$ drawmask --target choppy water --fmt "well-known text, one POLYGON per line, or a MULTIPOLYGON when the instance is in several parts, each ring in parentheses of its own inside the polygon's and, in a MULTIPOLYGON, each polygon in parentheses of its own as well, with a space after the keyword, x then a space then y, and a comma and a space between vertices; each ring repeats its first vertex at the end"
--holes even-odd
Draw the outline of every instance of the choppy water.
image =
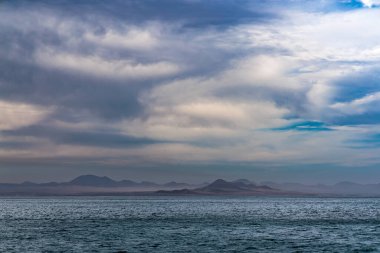
POLYGON ((76 198, 0 198, 0 252, 7 252, 187 252, 353 252, 380 252, 380 199, 261 198, 186 197, 80 197, 76 198))

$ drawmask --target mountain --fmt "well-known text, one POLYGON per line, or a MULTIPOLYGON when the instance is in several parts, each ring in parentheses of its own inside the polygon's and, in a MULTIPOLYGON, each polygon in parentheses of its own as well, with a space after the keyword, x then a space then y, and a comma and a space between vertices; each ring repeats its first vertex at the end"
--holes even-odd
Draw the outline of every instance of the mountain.
POLYGON ((0 183, 0 195, 68 195, 105 194, 109 195, 116 194, 131 194, 139 192, 143 193, 146 192, 152 192, 161 189, 166 189, 171 190, 185 187, 194 188, 198 187, 198 186, 175 182, 174 181, 163 184, 159 184, 147 181, 137 182, 130 180, 126 180, 126 179, 118 181, 112 179, 106 176, 86 175, 81 175, 67 182, 60 182, 37 183, 26 181, 20 184, 10 183, 0 183))
POLYGON ((63 184, 72 185, 82 186, 97 187, 143 187, 148 188, 163 187, 174 188, 184 186, 190 186, 187 184, 174 182, 170 182, 162 185, 152 182, 147 181, 137 182, 129 180, 126 180, 116 181, 105 176, 101 177, 93 175, 83 175, 74 179, 67 183, 63 183, 63 184))
POLYGON ((20 184, 12 183, 0 183, 0 195, 123 195, 150 194, 155 195, 159 194, 168 195, 206 195, 267 196, 305 196, 354 197, 380 197, 380 184, 359 184, 351 182, 342 182, 331 185, 320 184, 308 185, 297 183, 286 183, 264 182, 257 184, 246 179, 240 179, 232 181, 226 181, 222 179, 218 179, 211 183, 203 183, 199 185, 194 185, 172 181, 164 184, 159 184, 147 181, 137 182, 125 179, 117 181, 106 176, 86 175, 82 175, 67 182, 57 182, 37 183, 26 181, 20 184))
POLYGON ((82 175, 68 182, 69 185, 90 186, 95 187, 114 187, 118 185, 118 182, 115 181, 105 176, 101 177, 93 175, 82 175))
MULTIPOLYGON (((200 188, 190 189, 184 189, 168 191, 162 190, 155 192, 158 194, 166 194, 173 195, 171 194, 180 195, 250 195, 255 196, 278 195, 283 195, 290 194, 290 192, 286 192, 275 189, 265 185, 260 185, 258 186, 252 183, 247 180, 238 180, 230 182, 226 181, 222 179, 218 179, 208 185, 200 188)), ((292 194, 297 194, 296 192, 292 194)))
POLYGON ((267 186, 257 186, 248 181, 243 181, 239 180, 231 182, 228 182, 222 179, 217 179, 217 180, 210 184, 202 188, 197 189, 198 191, 206 193, 248 193, 273 192, 277 192, 278 190, 272 188, 267 186))

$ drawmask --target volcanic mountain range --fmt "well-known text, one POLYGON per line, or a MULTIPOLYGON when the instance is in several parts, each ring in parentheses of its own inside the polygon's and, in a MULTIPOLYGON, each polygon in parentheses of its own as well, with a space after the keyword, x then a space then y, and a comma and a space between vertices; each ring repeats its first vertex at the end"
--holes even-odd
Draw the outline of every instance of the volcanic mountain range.
POLYGON ((179 183, 174 181, 163 184, 159 184, 147 181, 137 182, 130 180, 123 180, 117 181, 105 176, 102 177, 93 175, 82 175, 70 181, 58 183, 58 182, 41 183, 25 182, 19 184, 5 183, 0 183, 0 195, 58 195, 221 195, 244 196, 340 196, 371 197, 380 197, 380 184, 358 184, 350 182, 343 182, 332 185, 316 184, 318 185, 308 185, 296 183, 284 183, 264 182, 257 184, 246 179, 241 179, 233 181, 226 181, 222 179, 218 179, 211 183, 195 184, 179 183))
POLYGON ((221 179, 217 179, 217 180, 203 187, 192 189, 185 189, 168 191, 162 190, 156 192, 159 194, 174 194, 197 195, 253 195, 257 196, 268 195, 283 195, 289 193, 263 185, 257 185, 247 180, 238 180, 230 182, 221 179))
POLYGON ((82 175, 68 182, 57 183, 57 182, 42 183, 24 182, 20 184, 14 184, 4 183, 0 184, 0 195, 104 195, 129 195, 140 194, 176 195, 181 194, 190 195, 258 195, 275 195, 282 194, 283 192, 264 185, 257 185, 247 180, 242 179, 229 182, 219 179, 210 184, 206 183, 195 185, 184 183, 179 183, 174 181, 163 184, 159 184, 146 181, 138 182, 127 180, 116 181, 106 176, 101 177, 93 175, 82 175))

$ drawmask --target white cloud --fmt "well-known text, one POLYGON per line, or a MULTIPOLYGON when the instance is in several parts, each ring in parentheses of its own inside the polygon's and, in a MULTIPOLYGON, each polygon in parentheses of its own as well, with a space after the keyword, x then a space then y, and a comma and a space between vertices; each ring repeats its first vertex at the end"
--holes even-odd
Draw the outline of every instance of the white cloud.
POLYGON ((27 104, 23 103, 19 103, 3 101, 0 100, 0 130, 9 130, 29 125, 37 122, 47 116, 50 112, 50 110, 37 106, 27 104))
POLYGON ((330 85, 328 85, 324 83, 316 82, 316 83, 312 85, 310 89, 307 93, 306 95, 309 103, 307 107, 309 111, 311 117, 323 118, 323 114, 326 114, 326 109, 328 109, 328 107, 332 99, 332 96, 334 92, 334 88, 330 85))
POLYGON ((104 59, 98 56, 87 56, 63 53, 46 50, 47 51, 38 51, 35 55, 35 59, 38 64, 48 67, 63 69, 80 72, 86 74, 109 78, 136 79, 147 79, 158 78, 173 75, 178 73, 182 70, 179 66, 173 63, 163 61, 143 64, 144 63, 137 63, 131 60, 126 59, 116 60, 110 60, 104 59))
MULTIPOLYGON (((360 9, 346 12, 312 13, 298 12, 284 12, 285 19, 266 24, 242 25, 232 28, 228 34, 231 38, 236 38, 239 44, 249 45, 252 49, 259 48, 271 48, 262 59, 258 60, 258 65, 251 61, 248 66, 252 66, 251 73, 241 68, 245 74, 237 71, 235 81, 245 76, 254 83, 259 83, 265 86, 281 86, 288 91, 295 88, 294 92, 305 93, 307 104, 302 105, 305 110, 300 116, 311 119, 322 120, 325 115, 333 115, 337 105, 332 106, 335 93, 340 91, 333 86, 336 80, 343 77, 378 65, 380 61, 379 47, 380 35, 376 26, 380 21, 380 9, 360 9)), ((377 4, 371 0, 368 5, 377 4)))
MULTIPOLYGON (((153 103, 148 105, 149 116, 143 119, 127 120, 123 122, 120 126, 126 133, 137 136, 141 136, 164 140, 181 141, 200 141, 213 139, 221 141, 226 140, 232 140, 235 138, 243 138, 248 135, 253 131, 262 128, 277 127, 287 122, 282 117, 289 111, 283 108, 279 108, 271 102, 257 101, 252 101, 248 103, 233 103, 226 101, 214 99, 206 99, 190 102, 167 104, 153 103)), ((170 99, 170 95, 168 95, 168 100, 170 99)))
POLYGON ((369 8, 371 8, 380 4, 380 1, 378 0, 360 0, 363 4, 365 6, 369 8))
POLYGON ((380 92, 377 92, 370 94, 358 99, 348 102, 343 102, 335 103, 331 105, 331 108, 335 109, 345 114, 352 115, 357 114, 361 114, 365 112, 369 112, 378 110, 380 103, 380 92))
POLYGON ((231 65, 231 69, 221 74, 218 78, 220 79, 220 83, 224 83, 231 86, 245 84, 243 85, 254 86, 271 87, 290 90, 295 89, 299 89, 301 86, 297 79, 288 74, 290 72, 300 67, 298 62, 291 57, 283 56, 263 55, 254 55, 233 61, 231 65))
MULTIPOLYGON (((182 154, 179 159, 269 161, 296 161, 300 163, 323 162, 355 164, 355 159, 367 159, 360 155, 356 155, 345 143, 354 136, 362 134, 364 130, 336 128, 335 131, 319 132, 265 132, 258 129, 289 124, 293 121, 284 119, 287 114, 292 112, 287 107, 274 104, 271 98, 260 98, 254 97, 249 101, 233 101, 213 95, 219 88, 250 87, 259 87, 272 92, 285 92, 300 94, 305 98, 306 104, 300 105, 304 110, 301 116, 307 119, 323 119, 337 112, 361 113, 380 98, 376 94, 345 104, 334 104, 333 100, 336 89, 333 81, 349 74, 376 65, 380 59, 378 42, 380 38, 376 25, 380 20, 380 13, 377 9, 363 10, 335 13, 287 13, 289 19, 271 23, 238 26, 231 29, 224 35, 223 48, 236 49, 233 45, 237 44, 251 47, 253 53, 232 61, 229 69, 213 75, 176 80, 154 88, 151 92, 147 92, 141 100, 149 109, 149 115, 143 120, 125 121, 122 127, 125 131, 136 135, 180 141, 208 140, 236 140, 237 144, 207 148, 181 146, 182 154), (272 48, 258 55, 253 49, 272 48)), ((171 148, 159 151, 160 156, 176 157, 176 148, 168 144, 171 148)))
POLYGON ((272 47, 278 49, 288 50, 290 54, 303 60, 348 61, 378 61, 380 57, 378 53, 379 48, 378 43, 380 36, 377 29, 377 25, 380 21, 380 10, 376 9, 367 10, 362 9, 356 11, 320 14, 291 12, 287 14, 287 21, 281 21, 266 25, 241 26, 242 32, 252 40, 252 46, 272 47))
POLYGON ((137 50, 145 50, 152 49, 159 44, 158 40, 152 32, 148 30, 136 29, 130 29, 125 32, 121 32, 109 29, 103 34, 98 35, 98 34, 87 32, 84 36, 85 39, 94 43, 99 44, 106 46, 119 48, 123 48, 137 50))

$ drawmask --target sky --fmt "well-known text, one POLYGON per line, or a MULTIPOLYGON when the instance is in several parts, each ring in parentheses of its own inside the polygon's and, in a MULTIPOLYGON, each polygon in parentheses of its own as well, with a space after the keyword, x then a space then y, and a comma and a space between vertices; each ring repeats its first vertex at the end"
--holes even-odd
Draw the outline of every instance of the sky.
POLYGON ((331 183, 347 180, 364 183, 380 183, 380 0, 264 0, 260 1, 230 0, 203 1, 199 0, 88 1, 82 0, 37 1, 5 0, 0 2, 0 182, 45 181, 64 181, 83 174, 93 174, 115 178, 164 182, 173 180, 187 182, 202 182, 220 178, 231 179, 246 178, 256 181, 331 183))

